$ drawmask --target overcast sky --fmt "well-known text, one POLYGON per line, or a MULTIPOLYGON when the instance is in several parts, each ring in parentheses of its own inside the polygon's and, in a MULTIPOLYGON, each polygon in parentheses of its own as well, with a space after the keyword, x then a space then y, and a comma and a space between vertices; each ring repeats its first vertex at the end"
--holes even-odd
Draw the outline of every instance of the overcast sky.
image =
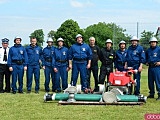
POLYGON ((0 38, 6 37, 10 39, 10 45, 13 45, 13 41, 14 37, 18 35, 18 36, 22 37, 22 44, 29 43, 29 36, 34 30, 39 29, 43 29, 45 34, 45 41, 47 38, 47 33, 51 30, 57 30, 64 21, 68 19, 72 19, 78 22, 78 23, 81 28, 85 28, 90 25, 95 24, 99 22, 104 22, 109 23, 113 22, 127 30, 126 34, 133 35, 137 35, 137 21, 139 24, 139 35, 144 30, 156 32, 157 29, 160 24, 160 0, 0 0, 0 38))

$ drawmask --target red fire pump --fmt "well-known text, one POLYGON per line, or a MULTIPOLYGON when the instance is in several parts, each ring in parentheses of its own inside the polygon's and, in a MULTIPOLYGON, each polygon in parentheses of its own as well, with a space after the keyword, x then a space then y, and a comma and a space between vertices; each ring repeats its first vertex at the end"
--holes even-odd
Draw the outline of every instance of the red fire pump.
POLYGON ((118 71, 111 73, 110 74, 109 79, 106 85, 106 90, 109 91, 113 89, 113 88, 117 88, 122 92, 124 93, 122 94, 132 94, 133 88, 133 86, 136 86, 136 80, 131 79, 133 78, 133 74, 136 74, 138 70, 134 70, 131 68, 130 68, 126 71, 122 72, 118 71))

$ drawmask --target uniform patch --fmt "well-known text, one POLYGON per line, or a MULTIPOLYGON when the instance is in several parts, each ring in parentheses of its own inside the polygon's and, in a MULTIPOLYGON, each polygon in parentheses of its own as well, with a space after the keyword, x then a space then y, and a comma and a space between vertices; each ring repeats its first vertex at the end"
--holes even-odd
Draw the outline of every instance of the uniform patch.
POLYGON ((64 50, 63 55, 66 55, 66 52, 64 50))
POLYGON ((154 52, 153 57, 157 57, 157 53, 155 53, 154 52))
POLYGON ((40 51, 36 50, 36 54, 39 54, 39 52, 40 51))
POLYGON ((86 49, 84 48, 82 48, 82 51, 86 51, 86 49))
POLYGON ((24 51, 20 50, 20 54, 23 54, 23 52, 24 51))
POLYGON ((94 50, 95 53, 97 53, 97 50, 94 50))
POLYGON ((113 59, 113 54, 110 54, 109 57, 111 59, 113 59))
POLYGON ((51 54, 54 54, 54 51, 51 51, 51 54))
POLYGON ((110 59, 113 59, 113 56, 109 56, 110 59))
POLYGON ((139 52, 136 50, 134 50, 133 53, 135 55, 139 52))

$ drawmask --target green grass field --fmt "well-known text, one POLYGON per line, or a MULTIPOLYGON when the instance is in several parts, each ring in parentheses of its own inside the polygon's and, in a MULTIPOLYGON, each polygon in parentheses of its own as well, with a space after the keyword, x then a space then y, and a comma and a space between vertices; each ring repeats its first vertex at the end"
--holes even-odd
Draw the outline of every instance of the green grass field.
MULTIPOLYGON (((54 119, 63 120, 115 120, 143 120, 146 113, 160 113, 160 101, 156 101, 156 99, 151 99, 147 100, 147 103, 141 106, 119 106, 89 105, 67 105, 69 106, 58 105, 56 101, 49 102, 45 103, 43 101, 43 97, 45 93, 44 90, 44 81, 43 70, 41 73, 41 89, 39 94, 35 94, 34 91, 34 85, 32 86, 33 90, 31 94, 26 94, 26 87, 25 82, 26 84, 25 77, 24 78, 24 94, 14 94, 8 93, 0 94, 0 120, 28 120, 32 119, 43 120, 56 120, 54 119)), ((148 95, 147 76, 147 69, 144 69, 142 73, 141 86, 141 94, 148 95)), ((93 79, 92 81, 92 86, 93 84, 93 79)))

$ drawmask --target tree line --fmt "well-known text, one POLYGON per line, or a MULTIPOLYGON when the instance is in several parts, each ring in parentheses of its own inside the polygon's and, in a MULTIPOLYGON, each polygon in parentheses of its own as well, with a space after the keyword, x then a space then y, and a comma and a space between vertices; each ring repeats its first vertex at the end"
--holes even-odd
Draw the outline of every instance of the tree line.
MULTIPOLYGON (((98 24, 94 24, 87 27, 88 28, 82 29, 80 28, 77 22, 71 19, 69 19, 67 20, 61 24, 61 26, 56 30, 50 30, 47 36, 52 38, 54 41, 55 46, 57 44, 56 40, 60 37, 62 37, 63 38, 65 42, 65 46, 69 48, 71 45, 75 43, 75 36, 78 34, 82 34, 84 42, 89 43, 89 37, 93 36, 96 40, 96 44, 100 47, 104 47, 105 43, 105 42, 107 39, 111 39, 113 41, 113 45, 114 49, 118 49, 118 45, 121 40, 127 41, 126 42, 128 46, 130 43, 130 39, 131 35, 126 34, 126 29, 124 29, 118 25, 114 24, 116 23, 111 23, 99 22, 98 24)), ((140 44, 146 49, 149 47, 148 42, 151 37, 155 36, 154 33, 154 32, 144 30, 141 34, 140 44)), ((43 45, 44 40, 44 36, 43 29, 40 29, 36 30, 32 33, 31 33, 29 37, 36 37, 38 45, 42 47, 43 45)))

